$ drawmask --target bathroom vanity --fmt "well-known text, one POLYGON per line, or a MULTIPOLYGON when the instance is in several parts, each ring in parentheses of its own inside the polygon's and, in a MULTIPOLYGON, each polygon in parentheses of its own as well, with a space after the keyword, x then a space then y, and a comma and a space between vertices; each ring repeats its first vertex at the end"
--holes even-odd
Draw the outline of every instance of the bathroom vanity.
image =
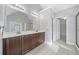
POLYGON ((6 55, 21 55, 25 54, 30 51, 44 42, 45 38, 45 32, 23 32, 25 33, 18 34, 14 35, 16 34, 11 35, 13 34, 8 35, 8 34, 3 36, 3 54, 6 55))
POLYGON ((44 42, 45 38, 45 32, 41 30, 43 30, 42 28, 40 31, 40 22, 38 22, 39 20, 39 18, 35 17, 34 16, 29 14, 30 15, 29 18, 27 13, 26 15, 25 11, 23 12, 18 10, 14 8, 11 8, 14 6, 10 5, 7 5, 5 9, 5 23, 4 27, 3 40, 3 54, 6 55, 21 55, 25 54, 33 49, 44 42), (10 12, 11 11, 13 12, 10 12))

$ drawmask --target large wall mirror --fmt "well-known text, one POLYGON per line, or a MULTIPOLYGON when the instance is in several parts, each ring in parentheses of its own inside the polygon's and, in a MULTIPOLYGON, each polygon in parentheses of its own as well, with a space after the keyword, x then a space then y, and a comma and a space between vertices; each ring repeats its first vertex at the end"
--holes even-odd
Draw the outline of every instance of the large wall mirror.
POLYGON ((29 17, 27 16, 28 15, 20 11, 14 9, 8 6, 7 5, 5 9, 6 13, 4 14, 6 14, 5 27, 4 32, 7 33, 7 32, 12 33, 19 33, 23 31, 32 31, 33 29, 33 20, 29 19, 29 17))

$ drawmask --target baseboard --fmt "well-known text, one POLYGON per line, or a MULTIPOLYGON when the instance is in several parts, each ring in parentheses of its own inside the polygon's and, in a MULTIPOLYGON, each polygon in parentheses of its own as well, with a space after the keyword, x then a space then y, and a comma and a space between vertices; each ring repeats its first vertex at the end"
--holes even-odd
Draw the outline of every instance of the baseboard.
POLYGON ((75 43, 75 46, 79 52, 79 48, 75 43))
POLYGON ((66 42, 66 44, 72 45, 76 45, 75 44, 70 42, 66 42))
POLYGON ((52 45, 52 42, 45 42, 46 44, 51 45, 52 45))

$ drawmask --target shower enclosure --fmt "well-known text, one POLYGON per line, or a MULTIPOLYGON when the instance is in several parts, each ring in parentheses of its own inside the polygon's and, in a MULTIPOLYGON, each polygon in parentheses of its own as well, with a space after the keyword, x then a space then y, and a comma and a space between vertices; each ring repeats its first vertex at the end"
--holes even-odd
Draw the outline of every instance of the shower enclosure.
POLYGON ((66 20, 61 18, 58 18, 57 22, 58 20, 58 30, 59 34, 58 37, 59 35, 59 40, 64 41, 62 42, 66 42, 66 20))

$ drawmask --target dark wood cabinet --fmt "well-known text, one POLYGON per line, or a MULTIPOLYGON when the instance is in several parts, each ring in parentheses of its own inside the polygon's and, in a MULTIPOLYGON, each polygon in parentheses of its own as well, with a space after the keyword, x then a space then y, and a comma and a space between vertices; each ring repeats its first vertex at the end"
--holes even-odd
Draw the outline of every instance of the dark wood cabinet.
POLYGON ((37 40, 38 40, 38 36, 36 32, 33 36, 32 46, 33 48, 37 46, 38 45, 37 40))
POLYGON ((19 35, 18 37, 14 37, 8 38, 3 39, 3 54, 12 55, 18 55, 19 54, 20 56, 21 52, 21 37, 19 35))
POLYGON ((22 54, 24 54, 31 50, 32 45, 33 35, 23 35, 22 38, 22 54))
POLYGON ((4 38, 3 41, 3 54, 6 55, 18 55, 25 54, 31 50, 44 42, 45 38, 45 33, 43 32, 39 32, 41 33, 37 33, 25 35, 18 36, 9 38, 4 38))

